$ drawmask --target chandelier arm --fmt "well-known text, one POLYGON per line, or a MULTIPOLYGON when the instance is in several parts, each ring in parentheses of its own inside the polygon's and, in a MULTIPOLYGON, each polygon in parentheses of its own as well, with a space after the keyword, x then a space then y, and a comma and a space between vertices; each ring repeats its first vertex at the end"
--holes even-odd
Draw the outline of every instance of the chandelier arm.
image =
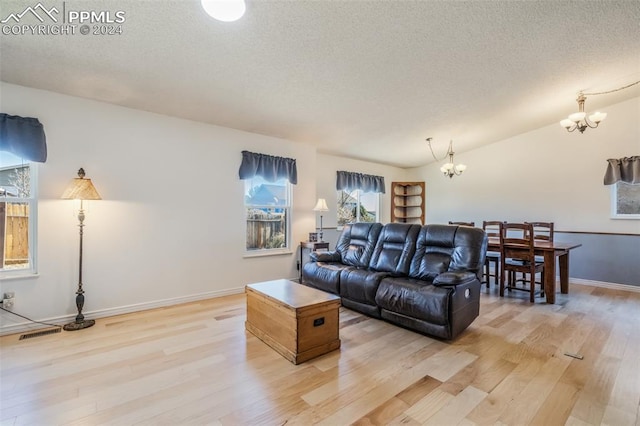
POLYGON ((597 128, 599 124, 600 123, 594 123, 593 122, 594 126, 586 116, 584 120, 584 121, 586 125, 590 128, 597 128))

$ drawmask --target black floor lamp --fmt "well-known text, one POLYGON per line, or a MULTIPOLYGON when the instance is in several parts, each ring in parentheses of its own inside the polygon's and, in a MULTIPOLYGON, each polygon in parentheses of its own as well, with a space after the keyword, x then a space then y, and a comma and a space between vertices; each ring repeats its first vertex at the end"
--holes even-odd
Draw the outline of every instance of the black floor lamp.
POLYGON ((83 245, 83 233, 85 214, 83 204, 83 200, 102 200, 90 179, 85 179, 85 171, 81 167, 78 172, 78 178, 74 178, 61 197, 63 199, 75 199, 80 200, 80 208, 78 212, 79 228, 79 277, 78 288, 76 292, 76 304, 78 312, 74 322, 64 325, 63 330, 70 331, 78 330, 90 327, 95 324, 95 320, 85 320, 82 310, 84 303, 84 293, 82 279, 83 245))

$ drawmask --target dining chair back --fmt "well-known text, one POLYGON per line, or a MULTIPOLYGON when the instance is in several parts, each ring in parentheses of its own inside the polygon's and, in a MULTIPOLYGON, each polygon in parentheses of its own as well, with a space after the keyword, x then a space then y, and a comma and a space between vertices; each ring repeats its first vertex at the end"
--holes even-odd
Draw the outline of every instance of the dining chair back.
MULTIPOLYGON (((490 287, 490 280, 492 276, 494 278, 494 282, 497 286, 499 284, 500 266, 500 252, 488 251, 486 255, 484 268, 483 281, 486 285, 488 290, 490 287), (492 274, 491 267, 492 263, 494 267, 492 274)), ((482 229, 484 230, 488 238, 499 238, 500 234, 500 227, 501 221, 483 221, 482 229)))
POLYGON ((506 223, 502 221, 483 221, 483 228, 488 238, 494 237, 499 238, 500 236, 500 228, 501 224, 506 223))
POLYGON ((548 241, 553 242, 554 238, 554 222, 524 222, 531 224, 533 229, 532 233, 534 240, 548 241))
POLYGON ((520 272, 530 274, 529 286, 530 302, 535 302, 535 276, 538 272, 542 273, 544 269, 544 264, 536 261, 533 234, 533 226, 529 223, 501 223, 500 240, 501 257, 500 290, 500 297, 504 296, 504 288, 520 290, 526 289, 514 286, 510 279, 509 285, 505 287, 505 281, 507 273, 513 273, 520 272))

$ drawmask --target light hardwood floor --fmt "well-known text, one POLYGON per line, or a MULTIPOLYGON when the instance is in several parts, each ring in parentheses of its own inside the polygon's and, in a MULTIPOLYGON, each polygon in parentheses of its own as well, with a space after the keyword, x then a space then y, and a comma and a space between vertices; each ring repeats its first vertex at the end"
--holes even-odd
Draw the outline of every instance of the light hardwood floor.
POLYGON ((570 295, 558 295, 558 305, 530 304, 526 292, 502 299, 483 290, 480 317, 454 342, 439 341, 342 308, 340 313, 342 349, 296 367, 245 330, 245 295, 238 295, 98 320, 93 328, 18 341, 18 335, 1 337, 0 425, 109 424, 175 425, 188 424, 257 425, 427 424, 588 425, 640 425, 640 294, 573 284, 570 295), (565 356, 565 352, 582 354, 583 361, 565 356))

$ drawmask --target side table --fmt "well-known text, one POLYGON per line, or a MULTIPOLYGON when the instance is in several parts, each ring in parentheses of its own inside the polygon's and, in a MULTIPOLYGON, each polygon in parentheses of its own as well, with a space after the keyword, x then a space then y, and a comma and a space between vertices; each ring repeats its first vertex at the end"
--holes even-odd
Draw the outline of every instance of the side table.
POLYGON ((302 279, 303 257, 303 250, 308 249, 311 251, 316 251, 319 249, 324 249, 329 250, 329 242, 318 242, 302 241, 300 243, 299 262, 299 282, 302 283, 302 279))

